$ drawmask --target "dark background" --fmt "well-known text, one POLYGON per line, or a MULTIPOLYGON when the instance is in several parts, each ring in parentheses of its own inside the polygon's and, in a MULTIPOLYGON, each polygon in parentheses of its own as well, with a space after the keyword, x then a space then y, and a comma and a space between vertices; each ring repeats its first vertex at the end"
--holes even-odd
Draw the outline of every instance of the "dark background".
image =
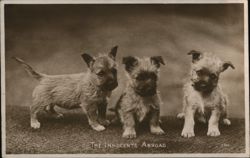
MULTIPOLYGON (((23 59, 34 67, 37 71, 49 74, 66 74, 82 72, 86 70, 86 65, 83 61, 80 56, 83 52, 95 55, 99 53, 108 52, 112 46, 119 45, 117 60, 121 64, 121 57, 128 55, 145 56, 161 55, 165 58, 166 66, 161 66, 161 75, 159 84, 159 88, 164 104, 161 111, 161 115, 175 115, 181 111, 182 103, 182 85, 189 73, 189 69, 191 60, 187 54, 190 50, 194 49, 206 52, 212 52, 223 59, 232 61, 236 68, 235 70, 229 69, 221 74, 220 81, 225 92, 229 96, 230 102, 229 113, 229 117, 244 118, 244 27, 243 4, 167 4, 137 5, 133 4, 121 5, 112 4, 108 5, 72 5, 5 5, 6 80, 6 90, 7 106, 12 105, 29 106, 31 102, 32 89, 37 85, 37 81, 28 76, 24 70, 16 62, 11 59, 12 56, 17 56, 23 59)), ((125 81, 123 66, 119 64, 119 83, 121 87, 117 88, 111 100, 111 106, 113 105, 125 81)))

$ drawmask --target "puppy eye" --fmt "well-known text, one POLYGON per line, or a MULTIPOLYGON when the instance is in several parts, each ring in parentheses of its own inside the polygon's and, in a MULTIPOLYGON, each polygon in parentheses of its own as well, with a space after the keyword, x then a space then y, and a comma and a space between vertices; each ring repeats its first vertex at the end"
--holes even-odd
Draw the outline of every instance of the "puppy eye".
POLYGON ((105 72, 103 71, 101 71, 97 73, 98 77, 99 75, 100 77, 105 75, 105 72))
POLYGON ((203 71, 202 70, 198 70, 197 72, 196 70, 196 74, 199 76, 203 75, 203 71))
POLYGON ((216 79, 218 77, 214 74, 211 74, 210 77, 212 79, 216 79))

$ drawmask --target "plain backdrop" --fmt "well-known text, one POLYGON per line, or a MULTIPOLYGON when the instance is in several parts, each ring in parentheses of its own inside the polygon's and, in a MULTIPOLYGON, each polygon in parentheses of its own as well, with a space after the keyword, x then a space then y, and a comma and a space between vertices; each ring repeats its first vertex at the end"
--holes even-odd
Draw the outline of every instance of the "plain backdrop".
POLYGON ((229 109, 229 117, 244 118, 244 29, 243 4, 170 4, 134 5, 130 4, 124 5, 117 5, 113 4, 107 5, 77 5, 70 4, 66 5, 5 5, 5 37, 6 49, 5 53, 6 59, 6 98, 7 106, 12 105, 29 106, 32 101, 31 97, 33 88, 39 83, 28 75, 21 66, 11 59, 12 56, 17 56, 23 59, 39 72, 50 74, 64 74, 77 73, 86 71, 87 67, 80 55, 83 53, 88 53, 94 56, 99 53, 108 52, 113 46, 118 45, 117 61, 119 64, 119 87, 114 92, 110 100, 110 106, 114 105, 117 98, 126 81, 125 71, 121 62, 123 56, 131 55, 135 55, 139 57, 146 56, 161 55, 164 59, 167 65, 161 67, 161 74, 159 82, 159 88, 164 104, 161 108, 161 115, 170 115, 175 116, 182 108, 182 86, 189 73, 191 58, 186 53, 193 49, 206 52, 211 52, 217 55, 223 59, 231 61, 235 66, 235 70, 229 69, 220 75, 220 82, 225 92, 229 97, 230 102, 229 109))

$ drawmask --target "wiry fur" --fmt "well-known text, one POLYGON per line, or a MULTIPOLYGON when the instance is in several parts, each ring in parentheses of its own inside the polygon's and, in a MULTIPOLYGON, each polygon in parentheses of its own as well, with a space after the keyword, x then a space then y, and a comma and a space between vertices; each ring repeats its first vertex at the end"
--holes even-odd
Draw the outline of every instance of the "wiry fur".
MULTIPOLYGON (((219 136, 220 134, 218 127, 219 120, 222 120, 225 125, 230 125, 230 121, 227 118, 227 111, 228 101, 227 97, 223 92, 218 82, 220 73, 227 69, 228 66, 234 67, 231 62, 227 62, 223 61, 214 55, 210 53, 203 53, 194 51, 192 52, 198 54, 189 54, 193 56, 193 61, 191 65, 190 81, 186 82, 183 89, 184 93, 183 102, 183 112, 177 115, 178 118, 185 118, 184 127, 181 135, 185 137, 191 137, 195 136, 194 131, 194 125, 195 123, 194 118, 196 118, 200 121, 206 123, 209 118, 208 125, 208 129, 207 136, 219 136), (201 75, 198 75, 197 72, 198 71, 205 68, 210 74, 214 74, 218 77, 214 81, 210 81, 211 79, 205 75, 204 80, 208 82, 212 82, 208 88, 206 88, 210 90, 203 89, 199 89, 195 88, 195 84, 200 82, 202 79, 201 75)), ((206 82, 203 83, 205 87, 206 82)))
POLYGON ((150 125, 150 129, 151 133, 156 134, 164 134, 164 131, 160 128, 159 123, 159 119, 160 107, 162 104, 160 97, 159 90, 155 94, 144 96, 140 95, 136 90, 138 83, 137 76, 144 72, 149 72, 154 74, 159 77, 159 64, 160 64, 157 60, 155 64, 150 58, 124 57, 123 62, 127 71, 127 75, 128 79, 127 85, 116 106, 116 111, 119 116, 121 123, 122 121, 124 131, 122 136, 125 138, 136 138, 136 132, 135 127, 137 122, 141 122, 144 120, 148 120, 150 125), (128 58, 135 60, 130 62, 128 58))
MULTIPOLYGON (((98 69, 106 69, 104 70, 114 69, 116 65, 114 60, 116 52, 117 47, 112 49, 113 57, 110 52, 108 55, 101 55, 95 58, 93 58, 87 54, 83 54, 83 57, 89 67, 88 71, 86 73, 82 73, 65 75, 47 75, 39 73, 34 70, 27 64, 22 60, 15 57, 16 61, 22 64, 27 72, 33 77, 40 81, 33 91, 33 102, 30 107, 31 117, 31 127, 35 129, 40 128, 40 123, 37 118, 37 113, 42 110, 46 111, 57 118, 63 116, 62 114, 58 113, 54 110, 54 106, 58 106, 63 108, 70 109, 81 107, 85 111, 87 115, 90 126, 95 130, 100 131, 104 130, 106 128, 102 125, 108 125, 109 121, 105 119, 107 103, 107 99, 106 98, 110 96, 112 89, 108 90, 102 89, 101 86, 105 84, 104 81, 109 81, 110 79, 106 77, 100 78, 95 74, 97 70, 96 65, 99 64, 98 69), (103 68, 100 68, 100 64, 103 64, 103 68), (86 59, 86 56, 90 58, 86 59), (105 65, 102 63, 107 63, 105 65)), ((114 83, 117 82, 116 75, 114 78, 114 83)), ((112 87, 115 88, 116 84, 112 87)))

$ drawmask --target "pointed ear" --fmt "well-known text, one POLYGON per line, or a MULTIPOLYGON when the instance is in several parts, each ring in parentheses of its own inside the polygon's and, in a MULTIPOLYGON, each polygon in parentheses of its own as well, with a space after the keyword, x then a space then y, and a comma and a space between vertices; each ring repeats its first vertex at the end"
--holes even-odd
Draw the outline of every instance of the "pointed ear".
POLYGON ((191 50, 188 54, 188 55, 192 55, 192 62, 195 63, 195 62, 200 60, 202 56, 202 53, 198 51, 194 50, 191 50))
POLYGON ((95 59, 88 54, 84 53, 81 55, 84 60, 88 66, 89 68, 91 64, 94 63, 95 60, 93 60, 95 59))
POLYGON ((232 67, 230 68, 235 69, 234 65, 229 61, 227 61, 222 64, 221 72, 225 71, 228 67, 232 67))
POLYGON ((114 60, 115 60, 115 59, 117 52, 118 46, 114 46, 116 47, 113 47, 108 55, 108 56, 114 60))
POLYGON ((162 57, 163 56, 154 56, 150 58, 151 62, 157 66, 158 69, 160 66, 160 64, 165 65, 165 63, 162 57))
POLYGON ((130 56, 126 56, 128 57, 123 57, 123 59, 122 63, 126 65, 125 66, 126 71, 131 72, 132 71, 134 67, 138 65, 138 59, 134 57, 130 56))

